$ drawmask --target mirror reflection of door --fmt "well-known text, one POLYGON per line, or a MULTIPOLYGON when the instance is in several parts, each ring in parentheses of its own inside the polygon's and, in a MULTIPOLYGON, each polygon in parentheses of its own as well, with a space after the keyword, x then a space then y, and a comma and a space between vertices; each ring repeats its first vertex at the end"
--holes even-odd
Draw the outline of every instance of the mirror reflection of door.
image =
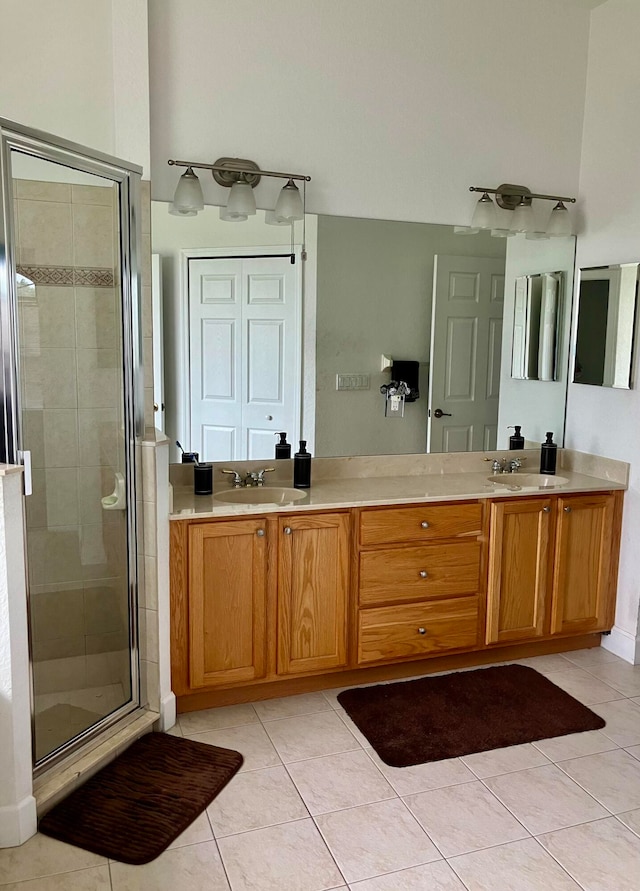
POLYGON ((504 262, 484 257, 466 257, 437 255, 435 259, 431 338, 431 371, 427 452, 476 451, 496 448, 504 297, 504 262))
POLYGON ((299 438, 301 363, 300 263, 291 264, 290 256, 228 256, 189 258, 189 337, 190 359, 190 449, 199 453, 202 461, 273 459, 277 432, 286 431, 291 442, 299 438))

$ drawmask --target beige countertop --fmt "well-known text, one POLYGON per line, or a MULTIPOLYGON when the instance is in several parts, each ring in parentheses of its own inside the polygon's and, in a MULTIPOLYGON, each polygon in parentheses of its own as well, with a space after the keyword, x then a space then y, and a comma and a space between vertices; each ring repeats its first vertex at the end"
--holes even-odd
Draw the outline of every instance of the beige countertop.
MULTIPOLYGON (((585 493, 627 489, 624 483, 559 468, 557 475, 569 480, 566 484, 538 486, 522 485, 518 479, 526 476, 526 471, 516 474, 505 474, 505 480, 495 483, 488 481, 489 472, 430 473, 419 475, 385 476, 321 479, 312 485, 302 500, 293 503, 277 504, 226 504, 215 499, 216 494, 230 490, 231 486, 215 482, 215 495, 202 496, 194 494, 192 487, 174 485, 171 520, 199 518, 240 517, 247 515, 350 508, 367 506, 423 503, 482 498, 510 498, 521 496, 585 493)), ((269 481, 263 489, 291 484, 284 481, 278 483, 269 481)))

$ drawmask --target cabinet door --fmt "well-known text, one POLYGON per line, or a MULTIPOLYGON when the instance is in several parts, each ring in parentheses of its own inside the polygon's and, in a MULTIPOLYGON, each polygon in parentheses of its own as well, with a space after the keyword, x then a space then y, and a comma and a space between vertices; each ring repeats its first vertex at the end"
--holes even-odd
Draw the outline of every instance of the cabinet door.
POLYGON ((607 494, 570 496, 558 500, 555 568, 552 599, 552 633, 584 632, 608 629, 613 622, 615 591, 611 583, 612 549, 614 526, 614 496, 607 494))
POLYGON ((345 665, 347 660, 347 619, 349 576, 349 514, 325 514, 316 516, 285 517, 279 520, 278 627, 278 645, 277 668, 279 674, 324 670, 345 665))
POLYGON ((490 532, 486 643, 523 640, 542 636, 544 628, 544 608, 549 570, 549 537, 551 510, 551 500, 539 499, 492 502, 490 532))
POLYGON ((189 527, 189 671, 191 687, 199 687, 248 681, 265 676, 266 592, 266 545, 265 522, 262 518, 237 521, 195 524, 189 527))

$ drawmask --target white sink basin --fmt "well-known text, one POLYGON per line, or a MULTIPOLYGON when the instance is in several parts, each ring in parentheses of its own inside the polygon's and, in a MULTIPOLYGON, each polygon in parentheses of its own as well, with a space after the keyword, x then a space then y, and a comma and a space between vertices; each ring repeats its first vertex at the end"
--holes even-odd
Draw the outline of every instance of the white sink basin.
POLYGON ((304 499, 307 495, 307 491, 287 487, 266 486, 231 489, 213 495, 214 500, 224 503, 233 504, 287 504, 304 499))
POLYGON ((568 478, 556 475, 551 475, 528 473, 515 473, 511 474, 500 474, 489 476, 488 480, 493 483, 502 485, 511 488, 535 487, 542 488, 552 488, 565 485, 569 482, 568 478))

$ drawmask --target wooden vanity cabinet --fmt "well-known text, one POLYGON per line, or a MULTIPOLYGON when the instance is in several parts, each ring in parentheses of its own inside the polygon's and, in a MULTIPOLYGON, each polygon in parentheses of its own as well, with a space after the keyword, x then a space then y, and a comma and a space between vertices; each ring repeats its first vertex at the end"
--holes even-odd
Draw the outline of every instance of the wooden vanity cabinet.
POLYGON ((622 492, 494 501, 491 505, 486 637, 487 644, 534 639, 544 637, 595 632, 612 628, 614 615, 622 492))
POLYGON ((252 681, 265 676, 267 639, 266 628, 267 542, 265 519, 250 519, 221 522, 189 524, 187 537, 188 555, 188 628, 189 684, 193 688, 252 681))
POLYGON ((486 644, 535 638, 544 635, 545 608, 550 582, 550 540, 553 528, 552 502, 550 498, 498 500, 491 504, 486 633, 486 644))
POLYGON ((476 648, 480 642, 479 630, 482 614, 480 594, 483 590, 481 537, 483 506, 477 501, 362 510, 359 514, 359 573, 357 627, 357 662, 361 665, 408 660, 441 653, 476 648))
POLYGON ((277 592, 278 604, 277 675, 333 669, 347 665, 350 547, 350 517, 348 513, 315 514, 311 513, 278 518, 278 577, 277 592))
POLYGON ((614 620, 622 492, 613 494, 576 495, 557 498, 557 509, 555 559, 551 605, 551 634, 582 633, 610 629, 614 620))
POLYGON ((172 523, 172 669, 174 690, 181 696, 204 688, 248 684, 268 678, 332 670, 347 665, 348 619, 351 539, 349 511, 192 522, 172 523))

